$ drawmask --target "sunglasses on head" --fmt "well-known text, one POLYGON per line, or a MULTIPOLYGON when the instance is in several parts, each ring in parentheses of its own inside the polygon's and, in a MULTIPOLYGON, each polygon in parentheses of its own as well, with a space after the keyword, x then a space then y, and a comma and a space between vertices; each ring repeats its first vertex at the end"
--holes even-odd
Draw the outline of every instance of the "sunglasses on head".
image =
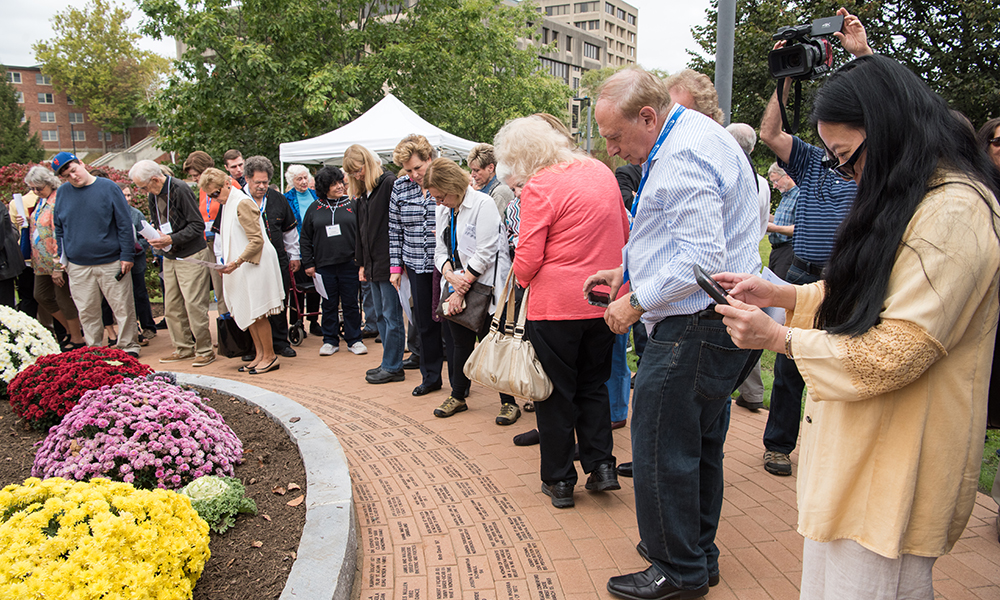
POLYGON ((855 177, 855 164, 859 159, 866 146, 866 140, 863 140, 861 144, 857 147, 848 160, 843 163, 839 163, 837 158, 828 153, 827 158, 822 162, 822 166, 829 169, 846 181, 853 181, 855 177))

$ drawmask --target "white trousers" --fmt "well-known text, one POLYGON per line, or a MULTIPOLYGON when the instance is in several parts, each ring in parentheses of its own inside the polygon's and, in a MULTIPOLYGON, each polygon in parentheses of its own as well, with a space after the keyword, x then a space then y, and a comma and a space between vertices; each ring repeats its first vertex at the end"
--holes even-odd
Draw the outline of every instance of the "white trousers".
POLYGON ((804 544, 800 600, 933 600, 932 571, 936 558, 903 554, 898 559, 890 559, 875 553, 850 540, 839 540, 823 543, 806 538, 804 544))

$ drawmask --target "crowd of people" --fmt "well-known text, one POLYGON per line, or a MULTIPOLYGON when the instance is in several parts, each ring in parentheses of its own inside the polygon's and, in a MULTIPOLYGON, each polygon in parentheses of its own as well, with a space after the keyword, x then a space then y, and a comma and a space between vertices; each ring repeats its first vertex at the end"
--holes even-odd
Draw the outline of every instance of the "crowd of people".
POLYGON ((116 325, 116 347, 133 354, 156 332, 132 289, 145 283, 127 275, 145 263, 145 239, 162 264, 164 315, 174 351, 160 361, 206 366, 216 360, 208 318, 210 293, 254 342, 237 371, 260 375, 279 368, 280 357, 294 357, 289 323, 322 337, 321 356, 337 354, 341 337, 352 354, 368 353, 363 337, 377 335, 383 356, 364 376, 371 385, 405 381, 405 367, 420 368, 416 398, 448 388, 432 414, 447 419, 467 410, 472 383, 463 368, 497 312, 509 276, 519 305, 527 288, 526 335, 553 386, 550 397, 533 403, 500 393, 497 425, 515 424, 523 410, 536 412, 537 430, 515 437, 517 444, 539 444, 541 490, 556 508, 572 508, 580 461, 589 493, 620 490, 619 476, 633 477, 640 553, 651 564, 647 570, 609 578, 608 591, 621 598, 700 598, 721 579, 716 538, 723 500, 723 451, 733 403, 752 412, 764 406, 759 357, 765 348, 778 354, 763 445, 763 469, 779 477, 793 474, 792 452, 802 435, 798 474, 799 530, 805 537, 801 598, 933 598, 932 566, 960 537, 975 501, 998 312, 1000 269, 1000 118, 976 131, 911 71, 871 51, 862 22, 842 8, 845 24, 837 39, 855 58, 832 75, 815 97, 812 117, 823 146, 812 145, 782 128, 780 95, 773 93, 760 124, 760 139, 778 157, 762 178, 751 159, 757 139, 754 127, 739 122, 726 128, 709 78, 688 69, 665 80, 636 67, 615 73, 600 88, 594 114, 608 153, 629 163, 615 171, 579 150, 563 124, 550 114, 515 119, 467 155, 467 171, 418 135, 403 136, 392 155, 393 170, 361 144, 346 149, 342 168, 290 166, 287 191, 272 189, 273 166, 267 158, 228 151, 221 171, 206 152, 192 152, 183 165, 194 187, 150 161, 138 161, 128 174, 149 203, 149 227, 136 217, 120 187, 91 173, 69 152, 29 172, 25 181, 33 193, 23 253, 17 232, 25 216, 14 214, 1 230, 0 301, 13 305, 15 283, 29 260, 34 282, 28 296, 64 330, 63 349, 104 343, 104 325, 116 325), (611 431, 626 424, 631 396, 632 463, 617 464, 611 431), (728 304, 717 303, 695 280, 700 266, 728 291, 728 304), (625 354, 629 342, 641 360, 632 384, 625 354), (763 277, 759 243, 766 236, 772 248, 763 277), (289 292, 305 293, 289 316, 289 292), (771 215, 771 186, 781 198, 771 215), (762 308, 784 308, 783 319, 762 308))

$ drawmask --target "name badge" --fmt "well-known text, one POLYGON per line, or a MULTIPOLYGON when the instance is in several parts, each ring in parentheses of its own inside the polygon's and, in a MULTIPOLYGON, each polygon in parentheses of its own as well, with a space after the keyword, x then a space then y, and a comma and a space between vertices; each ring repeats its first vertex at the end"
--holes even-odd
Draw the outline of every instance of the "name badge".
POLYGON ((170 235, 172 232, 172 228, 170 222, 166 222, 161 224, 160 229, 161 234, 166 235, 170 235))
POLYGON ((330 225, 326 226, 326 233, 327 237, 335 237, 341 235, 341 229, 339 224, 330 225))

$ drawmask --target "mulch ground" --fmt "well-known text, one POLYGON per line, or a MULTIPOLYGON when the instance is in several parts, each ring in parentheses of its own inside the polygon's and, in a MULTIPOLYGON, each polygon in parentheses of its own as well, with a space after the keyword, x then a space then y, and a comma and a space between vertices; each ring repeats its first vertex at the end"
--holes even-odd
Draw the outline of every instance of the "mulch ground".
MULTIPOLYGON (((229 600, 235 598, 279 598, 294 560, 305 519, 305 471, 297 449, 282 428, 261 411, 227 394, 202 394, 244 443, 244 462, 235 468, 235 474, 246 486, 248 496, 254 499, 258 508, 258 515, 239 515, 236 526, 223 534, 211 533, 211 556, 194 591, 195 600, 229 600)), ((35 453, 34 445, 44 439, 44 434, 33 430, 13 412, 7 400, 0 400, 0 487, 21 482, 30 476, 35 453)))

